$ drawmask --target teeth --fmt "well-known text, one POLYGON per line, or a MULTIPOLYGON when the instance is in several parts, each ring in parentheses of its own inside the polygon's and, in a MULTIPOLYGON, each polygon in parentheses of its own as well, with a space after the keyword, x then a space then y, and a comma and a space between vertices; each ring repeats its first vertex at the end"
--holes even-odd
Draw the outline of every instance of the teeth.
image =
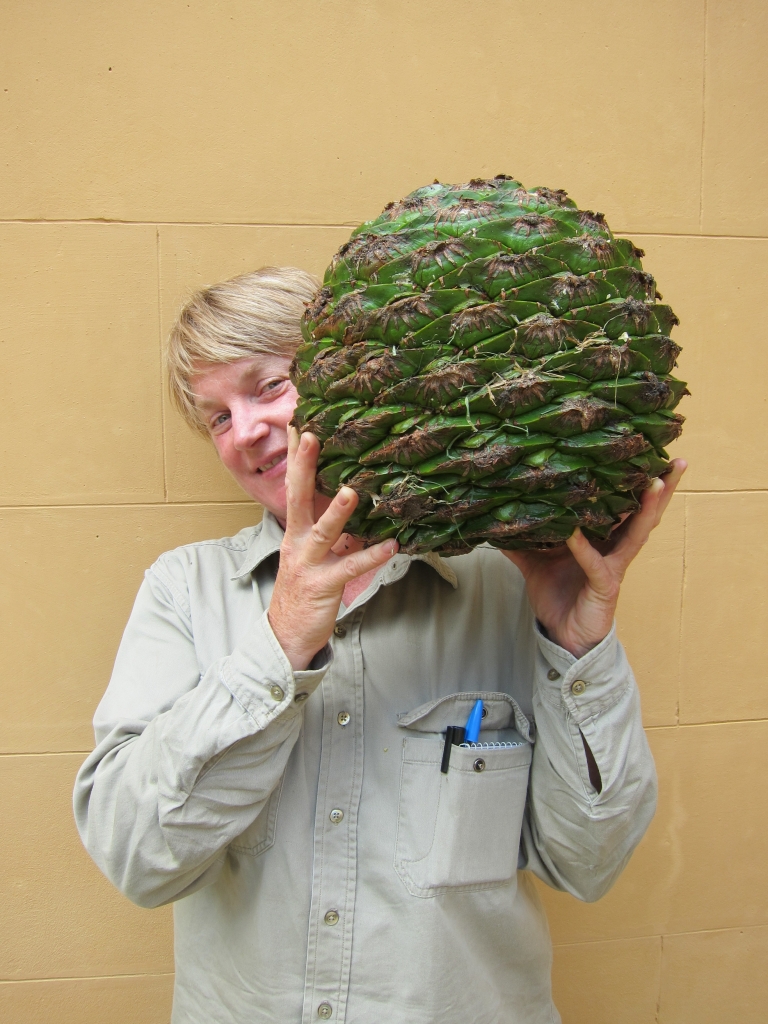
POLYGON ((278 454, 274 459, 260 467, 259 471, 263 472, 267 471, 272 468, 280 462, 283 456, 278 454))

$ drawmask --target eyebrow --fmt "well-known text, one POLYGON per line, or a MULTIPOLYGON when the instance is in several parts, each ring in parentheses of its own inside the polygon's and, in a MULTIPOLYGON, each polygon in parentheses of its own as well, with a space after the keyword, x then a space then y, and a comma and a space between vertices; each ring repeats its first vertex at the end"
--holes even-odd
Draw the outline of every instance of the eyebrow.
POLYGON ((200 398, 199 396, 193 393, 195 405, 199 411, 203 411, 216 408, 220 403, 200 398))

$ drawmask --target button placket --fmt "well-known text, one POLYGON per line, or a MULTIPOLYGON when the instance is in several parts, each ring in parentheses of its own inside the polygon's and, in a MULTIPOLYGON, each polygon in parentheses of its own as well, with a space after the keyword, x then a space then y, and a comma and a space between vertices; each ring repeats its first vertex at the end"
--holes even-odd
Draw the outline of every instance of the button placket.
POLYGON ((334 663, 322 682, 323 730, 315 826, 312 901, 302 1024, 321 1018, 344 1022, 351 962, 352 920, 347 910, 355 905, 357 818, 362 780, 362 655, 359 642, 360 617, 353 614, 335 635, 345 642, 336 644, 334 663))

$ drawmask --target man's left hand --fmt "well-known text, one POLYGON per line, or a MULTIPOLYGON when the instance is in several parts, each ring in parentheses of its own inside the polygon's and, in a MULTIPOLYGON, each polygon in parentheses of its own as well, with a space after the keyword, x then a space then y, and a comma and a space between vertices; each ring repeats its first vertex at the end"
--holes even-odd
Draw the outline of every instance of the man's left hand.
POLYGON ((507 551, 503 552, 521 571, 525 579, 529 599, 536 617, 545 628, 550 639, 579 659, 607 636, 612 626, 620 589, 626 570, 648 539, 651 532, 658 524, 687 466, 685 461, 675 458, 667 475, 655 480, 642 495, 640 510, 627 518, 598 549, 577 528, 566 543, 567 547, 544 551, 507 551))

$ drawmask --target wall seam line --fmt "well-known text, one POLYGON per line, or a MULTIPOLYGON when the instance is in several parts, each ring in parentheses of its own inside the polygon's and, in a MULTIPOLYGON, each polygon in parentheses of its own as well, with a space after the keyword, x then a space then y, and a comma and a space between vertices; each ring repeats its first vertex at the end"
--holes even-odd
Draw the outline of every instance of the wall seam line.
POLYGON ((603 938, 588 939, 575 942, 552 943, 554 949, 614 942, 636 941, 646 939, 660 939, 693 935, 738 933, 749 931, 764 930, 768 928, 768 924, 759 924, 755 925, 737 925, 724 928, 696 929, 684 931, 667 931, 662 933, 652 932, 645 934, 622 936, 611 936, 603 938))
POLYGON ((93 981, 140 978, 173 978, 176 972, 170 971, 162 972, 148 972, 125 974, 99 975, 69 976, 55 976, 40 978, 6 979, 0 979, 0 985, 31 985, 39 983, 63 982, 93 981))
POLYGON ((752 724, 763 724, 768 723, 768 718, 761 717, 759 718, 748 718, 713 720, 672 723, 665 725, 644 726, 644 731, 649 732, 663 730, 689 729, 752 724))
MULTIPOLYGON (((644 731, 648 733, 665 730, 685 731, 696 729, 751 725, 768 724, 768 718, 757 718, 753 719, 743 719, 697 722, 685 722, 677 724, 671 723, 667 725, 645 726, 644 731)), ((27 757, 45 757, 88 756, 93 750, 89 749, 0 751, 0 758, 27 757)))
POLYGON ((37 505, 14 505, 0 506, 0 513, 8 511, 48 511, 63 510, 67 511, 82 510, 130 509, 161 509, 167 506, 182 508, 219 508, 230 507, 234 508, 249 507, 256 504, 247 500, 239 501, 235 500, 227 501, 189 501, 167 502, 163 501, 145 502, 69 504, 37 505))
POLYGON ((684 619, 685 597, 687 585, 688 563, 688 530, 689 502, 688 495, 683 495, 683 536, 682 569, 678 630, 678 664, 675 721, 678 727, 680 723, 680 710, 684 649, 684 619))
MULTIPOLYGON (((247 499, 211 500, 172 500, 124 502, 97 502, 43 504, 37 503, 0 505, 0 513, 7 511, 36 511, 134 508, 163 508, 167 505, 180 508, 191 507, 244 507, 255 504, 247 499)), ((707 490, 703 489, 679 490, 676 493, 682 497, 691 496, 724 496, 763 495, 768 494, 768 488, 759 488, 745 489, 707 490)))
POLYGON ((700 182, 699 213, 699 224, 700 234, 703 234, 704 220, 704 167, 706 132, 707 75, 707 70, 709 54, 708 39, 709 0, 704 1, 704 41, 702 75, 702 113, 700 159, 700 182))
POLYGON ((46 225, 55 226, 82 225, 111 226, 194 227, 214 228, 225 227, 304 228, 351 230, 358 226, 357 220, 346 223, 302 222, 279 221, 275 222, 239 220, 235 221, 187 221, 175 220, 169 221, 136 219, 86 218, 0 218, 0 225, 46 225))
POLYGON ((0 758, 25 757, 57 757, 72 756, 76 755, 80 756, 84 755, 86 756, 92 753, 93 748, 82 750, 60 750, 56 751, 52 750, 38 751, 0 751, 0 758))
MULTIPOLYGON (((108 226, 112 225, 146 227, 180 227, 213 228, 226 227, 319 229, 350 230, 357 226, 357 222, 338 223, 274 222, 246 221, 168 221, 128 220, 90 218, 30 219, 12 218, 4 219, 0 218, 0 225, 58 226, 75 225, 85 225, 108 226)), ((725 240, 740 241, 768 241, 768 235, 738 235, 717 233, 656 231, 618 225, 614 226, 614 234, 623 236, 629 234, 640 237, 725 240)))
POLYGON ((157 298, 158 336, 159 372, 160 378, 161 418, 161 434, 164 502, 168 504, 168 485, 166 432, 166 397, 163 376, 163 337, 161 291, 160 226, 156 224, 156 276, 157 298))

